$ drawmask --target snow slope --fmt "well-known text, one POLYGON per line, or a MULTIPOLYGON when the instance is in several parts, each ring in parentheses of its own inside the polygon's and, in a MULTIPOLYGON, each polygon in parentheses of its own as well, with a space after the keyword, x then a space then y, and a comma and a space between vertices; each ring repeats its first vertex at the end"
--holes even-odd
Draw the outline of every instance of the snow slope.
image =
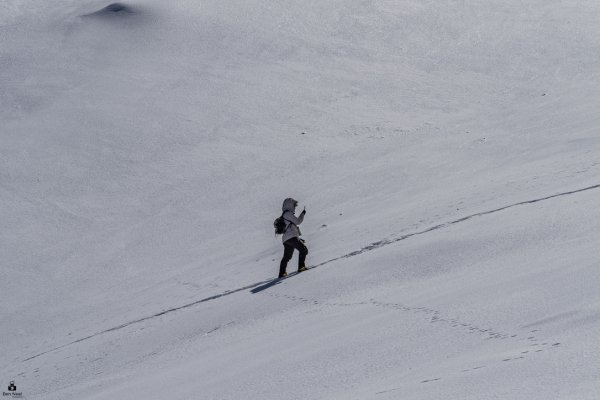
POLYGON ((229 0, 132 1, 116 6, 97 0, 3 0, 0 4, 0 254, 0 294, 0 385, 14 380, 25 397, 33 399, 175 398, 180 399, 597 399, 600 394, 600 305, 597 243, 600 237, 599 185, 600 3, 589 1, 359 1, 229 0), (286 196, 295 196, 308 211, 303 229, 313 270, 273 285, 282 249, 270 226, 286 196))

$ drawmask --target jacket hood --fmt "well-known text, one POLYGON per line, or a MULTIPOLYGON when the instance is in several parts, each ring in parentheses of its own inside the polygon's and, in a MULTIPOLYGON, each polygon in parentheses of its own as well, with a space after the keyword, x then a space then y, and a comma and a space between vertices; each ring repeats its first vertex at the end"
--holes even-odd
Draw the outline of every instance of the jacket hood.
POLYGON ((286 198, 283 203, 282 207, 282 211, 284 212, 289 211, 294 212, 294 204, 298 203, 297 202, 295 199, 291 198, 286 198))

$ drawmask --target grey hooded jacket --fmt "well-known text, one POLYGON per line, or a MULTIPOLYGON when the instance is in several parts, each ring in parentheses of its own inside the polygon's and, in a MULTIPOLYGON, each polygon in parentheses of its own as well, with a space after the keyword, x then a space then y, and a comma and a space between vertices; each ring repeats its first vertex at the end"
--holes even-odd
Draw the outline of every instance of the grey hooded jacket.
POLYGON ((285 242, 290 239, 301 236, 300 228, 298 227, 303 221, 305 213, 301 213, 299 217, 296 217, 294 213, 294 205, 298 202, 292 198, 286 198, 283 203, 282 208, 283 213, 283 217, 286 223, 286 228, 281 241, 285 242))

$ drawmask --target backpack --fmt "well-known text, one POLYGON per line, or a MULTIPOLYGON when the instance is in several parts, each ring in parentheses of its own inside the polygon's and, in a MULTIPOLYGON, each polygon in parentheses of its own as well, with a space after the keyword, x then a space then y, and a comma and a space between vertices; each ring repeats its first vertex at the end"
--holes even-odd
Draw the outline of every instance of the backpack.
POLYGON ((283 213, 281 216, 276 219, 275 220, 273 224, 275 231, 275 235, 277 235, 284 234, 286 230, 286 223, 284 218, 283 217, 283 213))

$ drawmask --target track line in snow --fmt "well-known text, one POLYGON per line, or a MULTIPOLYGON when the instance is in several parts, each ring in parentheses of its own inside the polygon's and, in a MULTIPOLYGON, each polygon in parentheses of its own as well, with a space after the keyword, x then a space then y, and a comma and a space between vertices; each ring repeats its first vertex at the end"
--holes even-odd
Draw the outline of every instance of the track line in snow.
POLYGON ((600 184, 595 185, 571 191, 559 193, 535 199, 515 203, 495 209, 473 214, 448 222, 437 225, 424 230, 404 235, 394 239, 386 239, 371 243, 359 250, 323 262, 312 267, 315 268, 341 259, 353 257, 406 239, 416 236, 421 235, 444 228, 478 217, 500 212, 510 208, 531 204, 559 197, 566 196, 586 191, 600 188, 600 184))
MULTIPOLYGON (((434 226, 424 230, 404 235, 398 238, 392 239, 386 239, 371 243, 361 249, 320 263, 311 267, 313 269, 333 262, 341 259, 353 257, 415 236, 421 235, 453 225, 464 222, 473 218, 487 215, 503 211, 507 209, 519 206, 531 204, 559 197, 566 196, 582 192, 600 188, 600 183, 580 189, 555 194, 530 200, 515 203, 495 209, 473 214, 445 223, 434 226)), ((255 290, 251 292, 255 294, 278 283, 278 279, 270 279, 239 288, 227 291, 190 303, 181 306, 168 309, 152 315, 128 322, 122 324, 73 341, 68 343, 34 355, 23 360, 23 362, 31 360, 41 356, 107 333, 119 330, 134 324, 148 320, 173 312, 177 311, 210 301, 242 291, 250 289, 254 289, 260 286, 263 290, 255 290)))
MULTIPOLYGON (((465 322, 455 318, 442 317, 441 312, 430 308, 422 307, 413 307, 397 303, 386 303, 378 301, 374 299, 370 299, 370 304, 380 307, 418 314, 423 314, 430 323, 442 323, 453 328, 461 329, 467 334, 475 334, 481 336, 486 340, 502 339, 514 342, 516 346, 509 351, 513 356, 496 358, 496 362, 492 360, 488 365, 480 365, 460 370, 461 373, 470 373, 491 366, 509 362, 526 361, 528 357, 549 350, 557 349, 561 346, 560 342, 551 343, 552 341, 539 339, 536 335, 539 330, 528 331, 526 334, 501 332, 491 328, 482 328, 471 323, 465 322)), ((422 384, 432 383, 443 379, 443 377, 437 377, 419 381, 422 384)), ((401 388, 393 388, 375 393, 377 395, 384 394, 403 389, 401 388)))
MULTIPOLYGON (((496 329, 482 327, 470 322, 462 321, 458 318, 453 318, 443 315, 442 311, 420 306, 411 306, 400 303, 383 302, 372 298, 367 301, 349 303, 323 302, 314 299, 283 293, 267 293, 271 297, 289 300, 293 302, 301 302, 308 305, 335 307, 375 306, 381 308, 399 311, 399 312, 420 315, 424 317, 424 321, 437 325, 445 325, 450 328, 461 330, 463 334, 479 336, 481 340, 505 340, 510 343, 508 351, 492 360, 486 365, 477 365, 473 367, 464 367, 460 370, 461 374, 474 372, 484 368, 496 365, 521 361, 525 361, 530 357, 545 351, 559 348, 562 344, 558 342, 540 339, 538 335, 539 329, 517 333, 502 332, 496 329)), ((443 375, 418 381, 421 384, 433 383, 443 379, 443 375)), ((389 393, 403 388, 393 388, 375 393, 377 395, 389 393)))
POLYGON ((116 331, 134 324, 148 320, 173 312, 194 306, 199 304, 242 291, 270 282, 270 280, 257 283, 211 296, 200 300, 177 307, 171 308, 152 315, 128 322, 122 324, 73 341, 27 358, 23 360, 23 362, 31 360, 54 351, 59 350, 71 345, 111 332, 116 331))

